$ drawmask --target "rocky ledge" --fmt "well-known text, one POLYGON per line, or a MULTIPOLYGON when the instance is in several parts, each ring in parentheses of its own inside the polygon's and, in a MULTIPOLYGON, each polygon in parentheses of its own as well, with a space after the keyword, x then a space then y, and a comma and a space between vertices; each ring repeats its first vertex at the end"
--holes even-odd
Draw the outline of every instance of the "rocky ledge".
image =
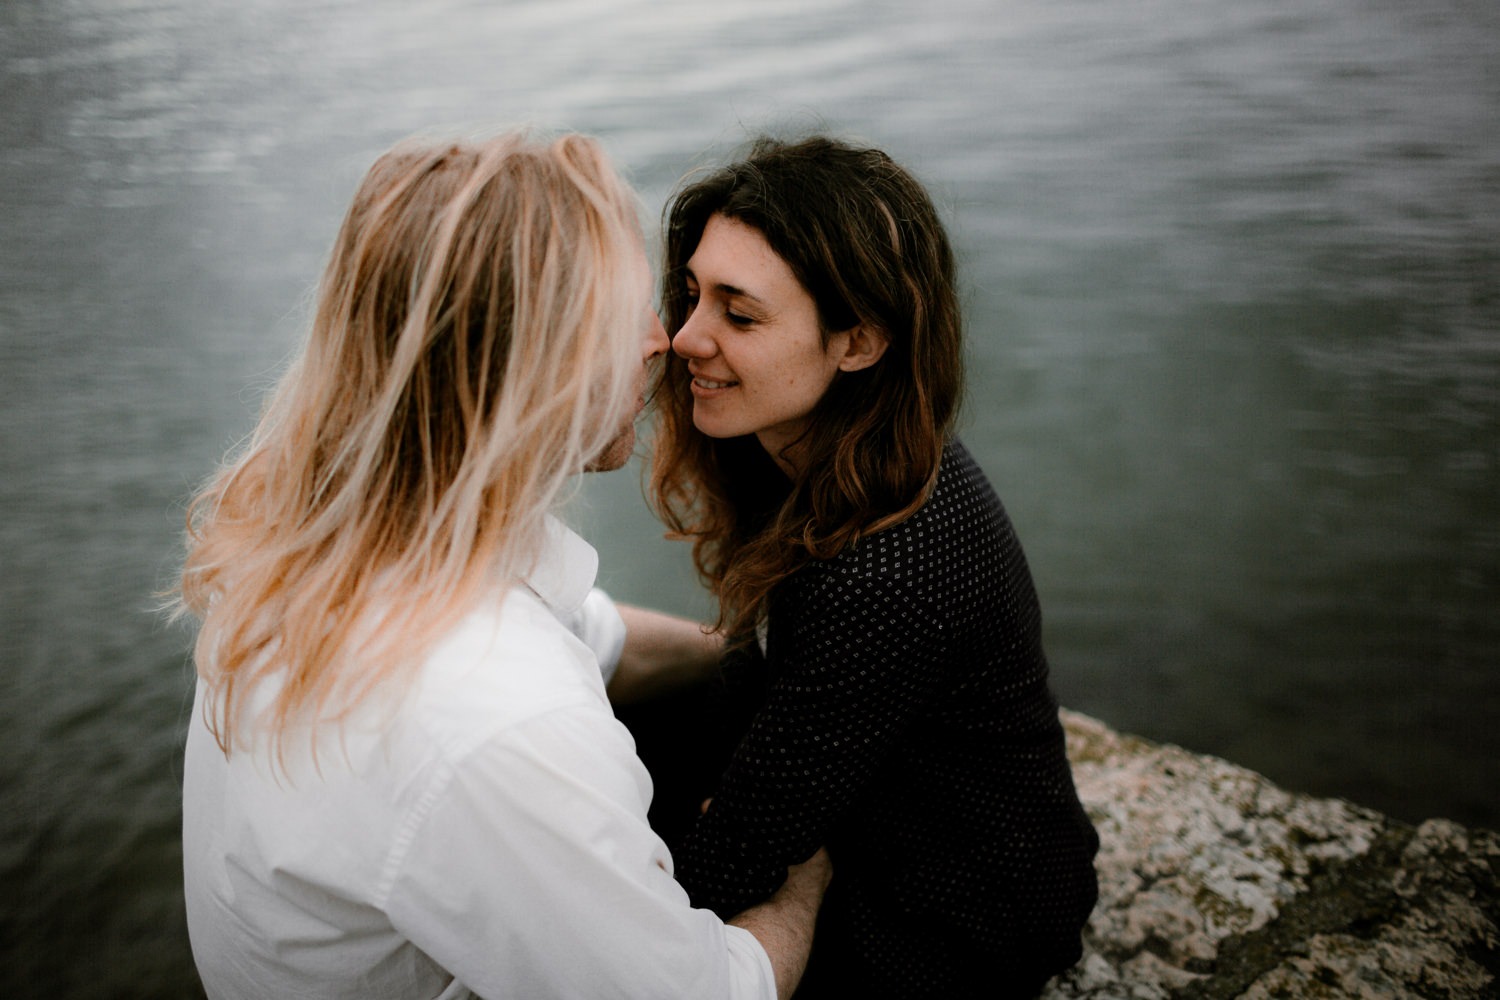
POLYGON ((1100 899, 1087 931, 1085 956, 1078 966, 1052 983, 1043 998, 1129 998, 1133 1000, 1227 1000, 1231 998, 1480 998, 1500 996, 1500 835, 1435 819, 1414 828, 1350 803, 1288 793, 1252 772, 1218 759, 1116 733, 1095 719, 1063 712, 1078 790, 1100 833, 1100 899))

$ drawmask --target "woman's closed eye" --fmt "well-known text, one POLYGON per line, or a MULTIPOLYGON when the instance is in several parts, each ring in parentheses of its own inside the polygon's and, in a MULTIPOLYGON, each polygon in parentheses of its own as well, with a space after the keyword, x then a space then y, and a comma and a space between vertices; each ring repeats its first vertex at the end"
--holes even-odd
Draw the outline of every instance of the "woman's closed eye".
MULTIPOLYGON (((727 322, 735 327, 744 328, 754 325, 757 321, 756 317, 734 308, 735 294, 731 291, 724 295, 715 290, 713 295, 716 305, 727 322)), ((683 285, 681 299, 685 314, 692 315, 700 304, 701 291, 696 282, 689 282, 683 285)))

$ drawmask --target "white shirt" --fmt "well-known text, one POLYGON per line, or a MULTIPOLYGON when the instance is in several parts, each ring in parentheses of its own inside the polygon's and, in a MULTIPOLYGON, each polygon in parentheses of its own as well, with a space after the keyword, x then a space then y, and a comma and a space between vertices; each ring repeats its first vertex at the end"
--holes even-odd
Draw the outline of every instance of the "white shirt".
POLYGON ((183 831, 186 903, 193 954, 210 998, 410 1000, 479 996, 495 1000, 776 997, 767 954, 751 934, 691 905, 672 875, 671 854, 645 821, 652 787, 629 734, 610 712, 601 671, 613 670, 625 629, 611 601, 592 587, 598 558, 586 542, 554 521, 540 569, 498 602, 470 613, 433 651, 394 717, 355 716, 321 750, 317 770, 290 751, 291 781, 272 768, 267 751, 237 751, 226 760, 202 720, 203 687, 200 683, 185 759, 183 831))

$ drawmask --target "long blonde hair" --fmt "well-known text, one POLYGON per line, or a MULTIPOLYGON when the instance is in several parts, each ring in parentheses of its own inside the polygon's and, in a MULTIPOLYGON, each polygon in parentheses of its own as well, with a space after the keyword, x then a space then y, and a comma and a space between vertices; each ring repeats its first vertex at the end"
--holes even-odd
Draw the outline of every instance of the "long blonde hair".
POLYGON ((547 518, 574 476, 604 449, 630 414, 640 374, 639 319, 650 301, 635 264, 642 245, 635 196, 615 173, 596 141, 578 135, 545 139, 521 131, 478 142, 409 141, 384 154, 364 177, 333 246, 304 349, 278 384, 249 443, 208 482, 191 504, 179 610, 203 619, 195 650, 197 670, 209 689, 205 718, 225 754, 268 731, 280 757, 285 734, 295 725, 343 720, 384 682, 410 677, 423 652, 467 610, 484 587, 512 584, 534 568, 547 518))

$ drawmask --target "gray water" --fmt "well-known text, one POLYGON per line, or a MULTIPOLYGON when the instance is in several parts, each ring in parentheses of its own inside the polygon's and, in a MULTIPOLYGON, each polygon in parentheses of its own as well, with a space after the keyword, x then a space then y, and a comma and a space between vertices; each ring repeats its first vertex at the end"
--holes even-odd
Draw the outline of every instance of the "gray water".
MULTIPOLYGON (((411 131, 533 121, 600 134, 655 212, 681 171, 760 126, 819 124, 883 145, 930 184, 962 251, 973 379, 962 432, 1008 504, 1034 566, 1061 700, 1122 728, 1229 757, 1298 790, 1350 798, 1412 821, 1437 814, 1491 827, 1500 822, 1500 683, 1500 494, 1500 8, 1490 0, 1002 0, 998 2, 702 1, 5 0, 0 6, 0 553, 0 780, 0 989, 6 996, 171 997, 195 992, 180 903, 179 757, 191 683, 186 634, 152 616, 152 591, 170 581, 185 495, 242 434, 300 331, 308 292, 350 192, 374 154, 411 131)), ((641 508, 635 471, 589 480, 574 515, 602 549, 605 582, 621 597, 694 614, 705 607, 685 562, 641 508)))

